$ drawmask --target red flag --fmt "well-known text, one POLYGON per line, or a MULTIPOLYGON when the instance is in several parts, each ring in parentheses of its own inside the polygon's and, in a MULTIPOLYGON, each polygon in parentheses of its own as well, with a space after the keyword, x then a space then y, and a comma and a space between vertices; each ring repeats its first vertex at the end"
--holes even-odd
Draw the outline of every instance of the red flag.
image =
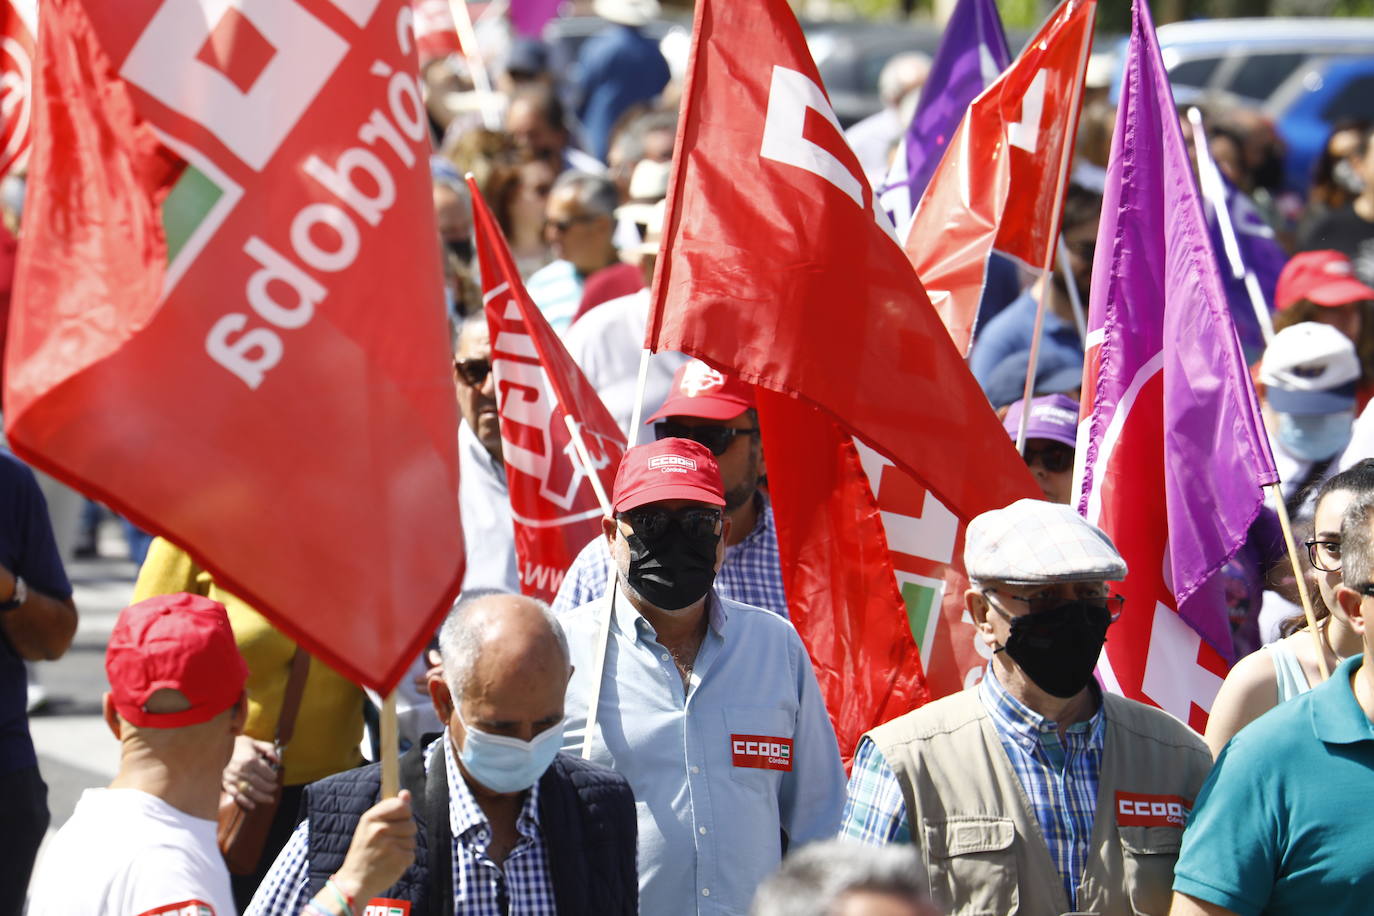
POLYGON ((882 522, 853 440, 819 410, 795 399, 756 386, 756 394, 785 587, 792 621, 806 643, 847 767, 861 734, 924 703, 928 697, 920 656, 897 585, 882 522))
POLYGON ((57 0, 44 6, 32 166, 8 351, 6 430, 20 455, 187 549, 219 582, 257 607, 287 634, 347 676, 384 692, 394 684, 452 603, 462 575, 463 553, 457 506, 456 422, 427 162, 428 139, 405 0, 362 0, 308 13, 294 2, 248 5, 139 0, 117 4, 57 0))
POLYGON ((484 288, 485 312, 492 340, 492 370, 495 376, 504 460, 515 525, 515 541, 523 593, 552 602, 565 573, 580 550, 601 533, 601 518, 610 511, 599 499, 594 482, 585 475, 565 418, 571 417, 579 430, 604 494, 612 492, 616 470, 627 444, 623 433, 524 288, 505 241, 473 178, 468 178, 473 200, 475 237, 484 288))
POLYGON ((968 352, 990 252, 994 249, 1032 268, 1047 269, 1052 263, 1053 248, 1075 135, 1096 7, 1095 0, 1065 0, 1013 64, 972 103, 923 195, 905 240, 906 251, 935 308, 943 316, 960 354, 968 352))
POLYGON ((799 26, 785 0, 746 3, 704 0, 698 3, 661 256, 658 260, 647 346, 692 354, 757 385, 798 396, 825 410, 841 425, 923 481, 946 504, 968 517, 1038 491, 928 301, 852 151, 846 145, 799 26))
POLYGON ((463 52, 449 0, 412 0, 415 36, 420 66, 424 67, 428 62, 463 52))
POLYGON ((38 18, 37 0, 3 0, 0 4, 0 177, 25 165, 32 137, 32 96, 33 74, 38 18))

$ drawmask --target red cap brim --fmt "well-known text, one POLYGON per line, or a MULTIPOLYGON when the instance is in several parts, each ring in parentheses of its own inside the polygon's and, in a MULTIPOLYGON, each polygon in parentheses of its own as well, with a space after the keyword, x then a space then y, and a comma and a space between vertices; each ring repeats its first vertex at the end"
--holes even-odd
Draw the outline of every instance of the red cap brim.
POLYGON ((620 513, 644 505, 655 502, 676 499, 684 499, 723 507, 725 503, 723 498, 717 493, 705 487, 687 482, 672 482, 646 488, 633 492, 614 505, 614 511, 620 513))
POLYGON ((1374 300, 1374 289, 1354 279, 1342 278, 1319 286, 1311 290, 1303 297, 1321 306, 1335 307, 1366 300, 1374 300))
POLYGON ((731 398, 709 397, 687 397, 675 394, 655 413, 645 421, 646 425, 673 416, 681 416, 715 420, 730 420, 739 416, 753 405, 731 398))

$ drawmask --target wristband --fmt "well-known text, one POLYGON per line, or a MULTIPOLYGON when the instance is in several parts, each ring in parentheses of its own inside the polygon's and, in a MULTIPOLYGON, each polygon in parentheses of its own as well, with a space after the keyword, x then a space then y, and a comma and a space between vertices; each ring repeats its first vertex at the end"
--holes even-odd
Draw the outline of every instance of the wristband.
POLYGON ((16 609, 23 605, 27 599, 27 586, 22 577, 14 575, 14 586, 11 598, 0 603, 0 612, 8 611, 16 609))
POLYGON ((342 891, 334 881, 332 876, 326 880, 325 887, 334 893, 343 907, 344 916, 356 916, 353 904, 353 899, 342 891))

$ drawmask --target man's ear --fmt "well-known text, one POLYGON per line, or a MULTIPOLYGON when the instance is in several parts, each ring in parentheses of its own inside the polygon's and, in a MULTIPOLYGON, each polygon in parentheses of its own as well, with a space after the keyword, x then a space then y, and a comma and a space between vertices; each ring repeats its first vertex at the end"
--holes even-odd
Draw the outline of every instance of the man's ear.
POLYGON ((994 649, 998 648, 998 640, 989 617, 990 608, 986 597, 980 589, 970 587, 964 594, 966 609, 985 644, 994 649))
POLYGON ((606 539, 608 543, 613 543, 618 532, 618 522, 610 516, 603 516, 601 522, 603 535, 606 539))
POLYGON ((102 714, 105 722, 116 739, 122 741, 120 720, 114 706, 112 692, 107 691, 102 696, 102 714))
POLYGON ((1364 635, 1368 621, 1363 612, 1363 595, 1358 591, 1343 584, 1336 588, 1336 598, 1339 606, 1346 616, 1354 630, 1362 636, 1364 635))
POLYGON ((454 701, 446 681, 440 677, 431 677, 427 682, 427 686, 435 712, 440 721, 447 726, 452 716, 454 705, 454 701))

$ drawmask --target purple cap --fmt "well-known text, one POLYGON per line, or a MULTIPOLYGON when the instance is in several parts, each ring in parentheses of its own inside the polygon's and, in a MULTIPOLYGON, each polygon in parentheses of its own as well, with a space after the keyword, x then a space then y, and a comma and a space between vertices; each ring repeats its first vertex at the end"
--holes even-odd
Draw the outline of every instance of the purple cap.
MULTIPOLYGON (((1076 447, 1077 427, 1079 415, 1079 404, 1063 393, 1032 398, 1026 439, 1046 439, 1062 443, 1072 448, 1076 447)), ((1003 421, 1004 428, 1014 441, 1017 435, 1024 401, 1018 399, 1009 409, 1003 421)))

